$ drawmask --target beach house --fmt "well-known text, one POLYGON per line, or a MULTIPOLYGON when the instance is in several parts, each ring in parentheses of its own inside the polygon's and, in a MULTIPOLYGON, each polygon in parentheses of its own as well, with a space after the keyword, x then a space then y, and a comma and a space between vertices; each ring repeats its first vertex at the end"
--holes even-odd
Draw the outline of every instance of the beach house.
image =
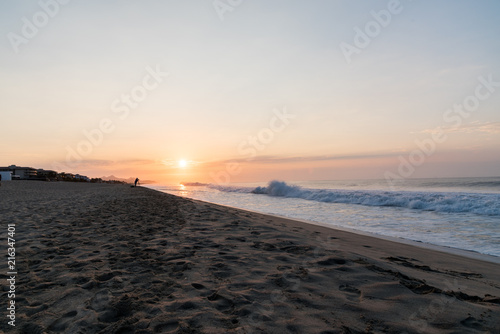
POLYGON ((80 181, 86 182, 90 182, 90 178, 89 178, 86 176, 78 174, 75 174, 74 177, 75 180, 80 181))
POLYGON ((90 178, 84 175, 68 173, 64 172, 59 173, 53 170, 37 169, 30 167, 22 167, 14 165, 11 165, 7 167, 0 167, 0 172, 5 173, 5 177, 2 173, 2 180, 32 180, 55 181, 61 181, 84 182, 90 182, 90 178))
POLYGON ((11 172, 12 178, 17 178, 22 180, 33 179, 37 177, 37 171, 35 168, 29 167, 22 167, 14 165, 11 165, 7 167, 0 167, 0 172, 11 172))
POLYGON ((37 169, 37 177, 38 179, 49 180, 57 180, 58 173, 55 171, 51 170, 37 169))
POLYGON ((9 172, 5 171, 0 171, 0 181, 8 181, 12 180, 12 172, 8 171, 9 172))

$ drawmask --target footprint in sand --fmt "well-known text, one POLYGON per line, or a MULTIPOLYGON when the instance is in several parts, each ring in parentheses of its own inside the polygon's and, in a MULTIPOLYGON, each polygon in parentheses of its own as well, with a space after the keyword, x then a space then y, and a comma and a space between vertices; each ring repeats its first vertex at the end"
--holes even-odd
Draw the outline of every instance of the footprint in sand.
POLYGON ((196 289, 199 290, 205 289, 205 286, 201 284, 195 283, 190 284, 196 289))
POLYGON ((176 331, 179 326, 179 325, 178 321, 174 320, 159 324, 154 327, 154 331, 157 333, 168 333, 176 331))
POLYGON ((43 304, 35 307, 28 307, 26 310, 26 315, 31 316, 32 316, 37 313, 41 312, 49 308, 47 304, 43 304))
POLYGON ((108 306, 109 305, 112 298, 112 295, 110 291, 106 289, 107 290, 102 290, 96 293, 94 297, 92 299, 90 304, 90 308, 98 312, 105 310, 108 306))
POLYGON ((234 303, 229 299, 225 297, 220 295, 216 292, 213 293, 213 294, 207 297, 208 300, 215 303, 215 307, 218 311, 222 312, 231 310, 234 306, 234 303))
POLYGON ((107 281, 114 277, 115 275, 115 273, 111 272, 107 272, 109 273, 106 273, 96 276, 96 279, 101 282, 107 281))
POLYGON ((68 326, 70 324, 74 321, 71 319, 77 315, 77 311, 70 311, 55 321, 51 324, 50 324, 48 328, 50 331, 54 331, 57 332, 65 330, 68 326))
POLYGON ((358 289, 348 284, 344 285, 340 285, 338 290, 342 291, 347 292, 346 298, 349 299, 349 300, 359 302, 361 298, 361 291, 358 289))
POLYGON ((477 319, 471 316, 468 317, 460 322, 465 327, 477 330, 483 330, 484 328, 482 323, 485 321, 478 319, 477 319))
POLYGON ((318 261, 317 264, 324 266, 339 265, 346 264, 347 262, 347 261, 341 258, 336 258, 332 257, 330 258, 318 261))
POLYGON ((36 324, 32 323, 26 323, 21 329, 21 333, 32 334, 43 334, 44 332, 43 328, 40 326, 36 324))

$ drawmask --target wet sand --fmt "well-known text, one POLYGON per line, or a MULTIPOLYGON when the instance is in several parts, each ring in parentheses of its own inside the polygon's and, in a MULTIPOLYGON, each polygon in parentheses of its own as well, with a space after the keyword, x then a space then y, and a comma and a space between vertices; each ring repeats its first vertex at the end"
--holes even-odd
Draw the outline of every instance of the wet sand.
POLYGON ((0 219, 4 236, 2 250, 5 254, 1 272, 2 283, 2 331, 16 333, 427 333, 500 333, 500 268, 499 264, 296 221, 181 198, 144 188, 121 185, 13 181, 1 183, 0 191, 0 219), (16 327, 8 325, 7 245, 7 224, 16 224, 16 327))

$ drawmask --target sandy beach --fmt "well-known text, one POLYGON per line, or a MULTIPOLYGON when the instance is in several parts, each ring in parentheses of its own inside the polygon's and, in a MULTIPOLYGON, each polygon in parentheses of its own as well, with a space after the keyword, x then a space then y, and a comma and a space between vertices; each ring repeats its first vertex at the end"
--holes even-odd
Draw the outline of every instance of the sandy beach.
POLYGON ((0 189, 0 218, 2 225, 2 318, 0 329, 6 333, 322 333, 500 333, 500 264, 290 220, 177 197, 141 187, 134 188, 124 185, 23 181, 2 182, 0 189), (15 224, 16 269, 15 292, 15 327, 8 324, 7 230, 7 224, 15 224))

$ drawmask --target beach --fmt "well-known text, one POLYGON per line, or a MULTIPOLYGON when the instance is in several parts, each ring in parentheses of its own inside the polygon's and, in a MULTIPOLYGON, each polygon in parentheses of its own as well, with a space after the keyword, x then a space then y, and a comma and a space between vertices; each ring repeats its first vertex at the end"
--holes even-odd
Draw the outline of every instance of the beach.
POLYGON ((500 333, 500 264, 483 260, 282 218, 179 197, 145 188, 121 185, 58 182, 12 181, 2 183, 0 190, 0 214, 3 234, 2 309, 1 331, 16 333, 381 333, 500 333), (8 324, 9 278, 7 264, 7 224, 15 225, 15 326, 8 324))

